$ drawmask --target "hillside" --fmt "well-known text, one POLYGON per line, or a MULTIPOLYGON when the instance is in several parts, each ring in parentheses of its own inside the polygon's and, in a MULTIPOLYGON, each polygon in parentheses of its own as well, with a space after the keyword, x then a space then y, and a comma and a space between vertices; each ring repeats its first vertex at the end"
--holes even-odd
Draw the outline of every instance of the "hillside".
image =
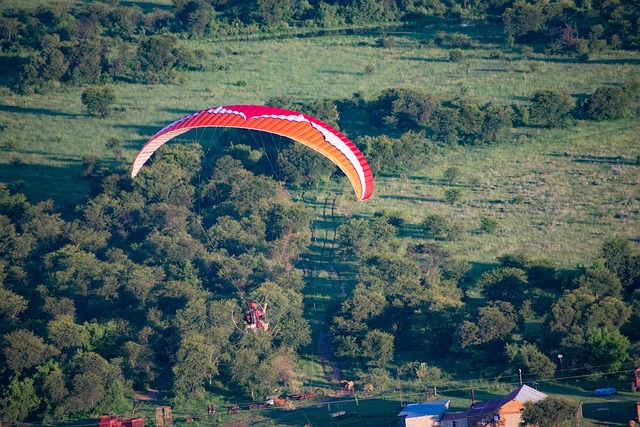
POLYGON ((498 10, 456 9, 442 15, 417 1, 411 10, 366 8, 365 2, 325 3, 314 9, 266 10, 270 2, 246 2, 251 14, 224 2, 155 1, 143 2, 33 2, 35 17, 19 12, 20 2, 4 2, 0 82, 0 411, 4 420, 40 424, 76 423, 103 413, 128 414, 137 396, 138 414, 152 421, 156 404, 172 404, 177 422, 191 416, 197 425, 335 425, 326 414, 343 411, 352 415, 339 425, 393 425, 400 404, 421 399, 436 386, 458 411, 469 407, 472 389, 479 400, 505 395, 523 379, 551 395, 586 402, 583 425, 598 422, 627 426, 634 394, 627 392, 632 370, 640 361, 639 137, 640 61, 633 31, 611 18, 613 11, 544 11, 539 30, 519 33, 509 16, 523 4, 510 2, 498 10), (183 116, 205 108, 238 104, 271 105, 315 116, 351 138, 370 163, 376 184, 372 198, 358 203, 344 174, 318 155, 283 138, 220 128, 187 132, 162 147, 134 180, 127 175, 137 151, 159 130, 183 116), (268 304, 269 333, 244 334, 242 314, 250 300, 268 304), (284 407, 226 413, 229 408, 306 391, 326 395, 284 407), (569 16, 589 37, 574 36, 569 25, 553 40, 554 26, 569 16), (621 391, 611 402, 592 397, 592 389, 614 385, 621 391), (358 400, 339 390, 340 377, 355 380, 358 400), (204 407, 214 402, 220 413, 207 419, 204 407), (274 16, 289 16, 287 25, 269 20, 274 16), (607 19, 610 24, 602 34, 596 26, 607 19))

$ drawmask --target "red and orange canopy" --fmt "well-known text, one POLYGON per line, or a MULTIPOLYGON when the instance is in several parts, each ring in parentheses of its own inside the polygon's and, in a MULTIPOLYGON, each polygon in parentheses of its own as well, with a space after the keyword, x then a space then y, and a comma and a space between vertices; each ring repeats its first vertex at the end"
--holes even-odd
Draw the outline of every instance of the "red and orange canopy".
POLYGON ((350 181, 359 200, 367 200, 373 192, 373 177, 367 161, 357 147, 344 135, 324 122, 307 115, 284 109, 265 106, 243 105, 223 106, 199 111, 181 118, 162 129, 145 144, 134 160, 130 174, 134 178, 145 163, 160 146, 174 137, 195 128, 206 127, 227 127, 257 130, 284 136, 310 147, 330 159, 344 172, 350 181))

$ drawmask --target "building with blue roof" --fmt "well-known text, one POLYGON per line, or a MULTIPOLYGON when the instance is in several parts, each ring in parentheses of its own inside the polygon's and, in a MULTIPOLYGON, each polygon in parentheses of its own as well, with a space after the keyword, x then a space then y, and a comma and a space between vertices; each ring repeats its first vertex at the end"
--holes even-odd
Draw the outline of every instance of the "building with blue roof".
POLYGON ((398 413, 400 427, 431 427, 438 426, 446 410, 449 408, 450 400, 440 400, 438 401, 407 404, 399 414, 398 413))

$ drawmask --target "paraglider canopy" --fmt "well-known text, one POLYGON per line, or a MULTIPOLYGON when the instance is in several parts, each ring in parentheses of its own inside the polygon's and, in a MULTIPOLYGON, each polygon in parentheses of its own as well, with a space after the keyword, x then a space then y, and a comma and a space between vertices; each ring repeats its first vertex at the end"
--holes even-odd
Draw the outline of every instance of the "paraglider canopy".
POLYGON ((193 129, 204 127, 225 127, 251 129, 288 137, 317 151, 332 161, 345 173, 352 185, 359 200, 366 200, 373 194, 373 177, 368 163, 357 147, 344 135, 329 125, 308 115, 284 109, 266 106, 246 105, 235 105, 233 106, 222 106, 199 111, 184 117, 170 124, 161 130, 147 142, 136 156, 131 169, 131 178, 135 177, 145 163, 159 147, 174 137, 193 129))

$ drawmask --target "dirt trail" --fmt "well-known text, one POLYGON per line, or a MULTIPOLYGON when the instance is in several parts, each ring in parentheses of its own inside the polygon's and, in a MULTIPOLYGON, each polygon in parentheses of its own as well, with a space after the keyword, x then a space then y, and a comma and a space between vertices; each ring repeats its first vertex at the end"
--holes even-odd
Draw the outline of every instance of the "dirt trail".
POLYGON ((341 373, 339 367, 336 362, 332 359, 331 354, 329 336, 325 332, 321 332, 318 337, 317 348, 318 359, 326 376, 327 380, 331 383, 337 383, 341 378, 341 373), (328 364, 330 369, 326 369, 328 364))

